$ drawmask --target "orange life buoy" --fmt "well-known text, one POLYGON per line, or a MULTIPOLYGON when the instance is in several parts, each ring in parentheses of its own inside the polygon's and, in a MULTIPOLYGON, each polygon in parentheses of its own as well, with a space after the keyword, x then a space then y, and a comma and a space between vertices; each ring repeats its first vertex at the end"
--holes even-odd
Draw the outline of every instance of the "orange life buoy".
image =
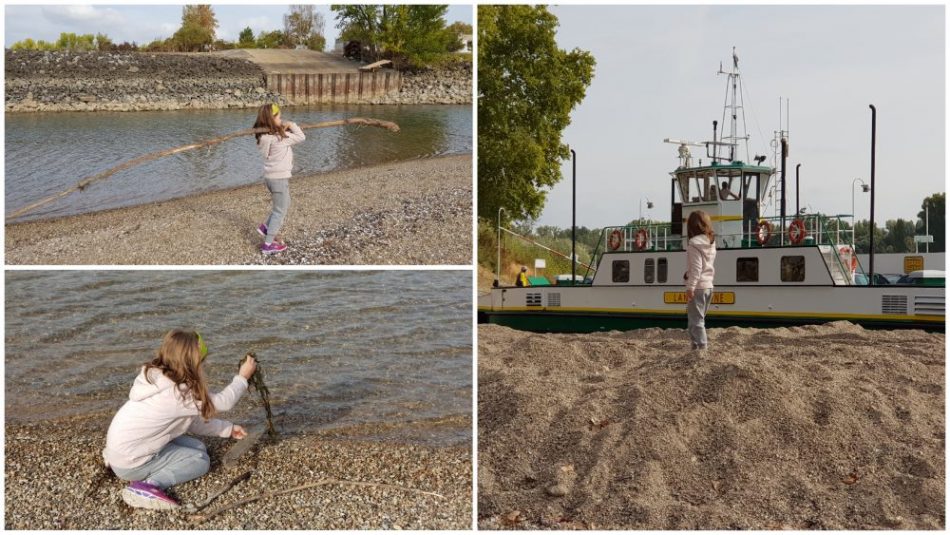
POLYGON ((756 230, 756 239, 759 245, 764 245, 767 243, 771 236, 772 231, 770 223, 767 221, 763 220, 758 223, 756 230))
POLYGON ((802 240, 806 237, 807 233, 803 220, 798 219, 794 219, 789 226, 788 232, 789 238, 792 244, 796 245, 802 242, 802 240))
POLYGON ((850 268, 852 272, 856 272, 858 264, 857 256, 853 250, 850 246, 844 246, 839 248, 840 255, 846 255, 850 256, 850 268))
POLYGON ((637 231, 635 241, 635 245, 638 250, 643 250, 646 246, 648 242, 648 234, 645 229, 641 229, 637 231))
POLYGON ((611 250, 617 250, 622 243, 622 234, 620 230, 613 230, 609 236, 608 245, 611 250))

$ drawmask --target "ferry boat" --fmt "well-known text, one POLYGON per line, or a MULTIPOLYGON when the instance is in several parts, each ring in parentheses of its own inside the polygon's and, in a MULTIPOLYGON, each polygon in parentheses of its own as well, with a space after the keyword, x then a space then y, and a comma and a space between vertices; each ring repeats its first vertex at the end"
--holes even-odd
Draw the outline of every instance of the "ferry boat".
POLYGON ((854 250, 851 232, 840 223, 849 215, 786 214, 784 204, 787 133, 779 130, 774 146, 781 147, 781 158, 773 158, 774 165, 763 165, 766 156, 754 156, 754 164, 737 158, 743 144, 748 159, 748 133, 739 134, 737 123, 741 117, 742 99, 738 60, 733 53, 733 69, 718 72, 728 76, 723 121, 729 120, 729 132, 718 139, 714 122, 713 141, 699 143, 666 139, 678 145, 679 166, 670 174, 671 223, 605 227, 587 272, 564 285, 518 287, 502 285, 498 278, 490 292, 478 300, 479 321, 539 332, 588 332, 656 327, 684 328, 687 324, 684 279, 686 268, 686 220, 694 210, 705 210, 713 220, 718 252, 715 264, 714 294, 706 318, 707 327, 740 326, 787 326, 845 320, 871 328, 915 328, 945 332, 945 288, 941 272, 939 284, 895 285, 866 285, 867 275, 854 250), (777 188, 781 177, 781 216, 762 217, 770 186, 777 188), (705 146, 707 162, 694 165, 690 147, 705 146))

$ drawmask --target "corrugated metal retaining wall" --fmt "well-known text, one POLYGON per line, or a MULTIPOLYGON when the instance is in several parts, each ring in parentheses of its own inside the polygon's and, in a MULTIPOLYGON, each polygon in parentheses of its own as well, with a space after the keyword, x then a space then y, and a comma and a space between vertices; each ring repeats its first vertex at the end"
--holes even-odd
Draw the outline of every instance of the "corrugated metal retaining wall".
POLYGON ((290 102, 298 104, 323 103, 363 102, 399 89, 401 84, 401 72, 390 70, 382 70, 375 72, 304 74, 287 74, 273 73, 265 75, 266 90, 279 93, 290 102))

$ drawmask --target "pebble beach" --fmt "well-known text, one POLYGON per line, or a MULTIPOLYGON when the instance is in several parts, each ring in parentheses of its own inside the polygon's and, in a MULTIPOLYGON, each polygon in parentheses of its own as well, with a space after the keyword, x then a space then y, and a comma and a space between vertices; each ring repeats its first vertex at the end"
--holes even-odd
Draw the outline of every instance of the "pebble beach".
POLYGON ((51 264, 166 264, 170 265, 285 264, 319 265, 386 264, 416 265, 425 264, 461 265, 471 263, 472 248, 472 157, 468 155, 437 157, 291 178, 292 204, 281 233, 289 249, 273 257, 265 257, 258 251, 262 240, 255 229, 270 211, 270 195, 263 183, 137 206, 45 220, 6 224, 6 260, 8 264, 46 265, 51 264))
MULTIPOLYGON (((236 462, 224 466, 220 460, 236 441, 204 437, 212 459, 211 470, 205 476, 173 488, 171 493, 183 503, 197 503, 245 472, 252 471, 249 479, 239 483, 199 513, 206 515, 220 507, 263 492, 278 491, 327 479, 372 484, 329 484, 260 500, 225 511, 206 519, 178 510, 170 512, 133 509, 123 503, 119 495, 124 483, 114 478, 99 480, 101 451, 111 414, 104 413, 40 422, 7 422, 5 441, 5 529, 470 529, 472 520, 472 469, 470 445, 436 446, 374 438, 378 430, 343 429, 312 434, 280 435, 271 442, 266 437, 236 462)), ((431 425, 472 426, 469 421, 433 422, 431 425)))

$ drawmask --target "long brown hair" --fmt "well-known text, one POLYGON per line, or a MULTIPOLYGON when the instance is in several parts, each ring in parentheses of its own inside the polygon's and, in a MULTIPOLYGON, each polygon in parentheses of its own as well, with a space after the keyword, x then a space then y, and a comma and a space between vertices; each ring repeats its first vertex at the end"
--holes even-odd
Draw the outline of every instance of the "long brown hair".
POLYGON ((202 417, 207 420, 215 415, 216 411, 208 391, 204 375, 200 365, 202 360, 198 335, 195 331, 185 331, 176 329, 168 332, 165 336, 155 358, 145 365, 145 375, 148 382, 149 371, 154 368, 159 370, 176 384, 180 395, 189 397, 199 409, 202 417), (181 385, 185 385, 186 389, 181 389, 181 385))
POLYGON ((709 215, 705 212, 701 210, 697 210, 690 213, 687 224, 688 240, 700 234, 705 234, 711 244, 715 242, 715 234, 712 228, 712 223, 709 215))
POLYGON ((258 144, 262 135, 267 134, 276 135, 282 139, 287 137, 286 131, 282 125, 277 125, 274 119, 273 108, 273 104, 265 104, 260 107, 258 113, 254 126, 255 129, 263 127, 268 129, 268 131, 255 133, 255 137, 258 144))

